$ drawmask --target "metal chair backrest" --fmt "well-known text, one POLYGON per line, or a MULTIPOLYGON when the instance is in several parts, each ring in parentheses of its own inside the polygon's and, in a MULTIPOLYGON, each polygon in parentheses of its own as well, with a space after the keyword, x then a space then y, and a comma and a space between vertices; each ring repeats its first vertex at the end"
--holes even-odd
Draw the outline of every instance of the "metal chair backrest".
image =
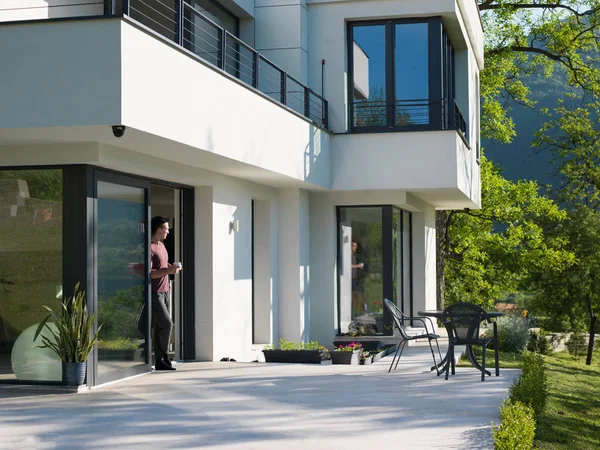
POLYGON ((405 328, 403 324, 403 319, 404 315, 400 310, 393 302, 386 298, 384 302, 391 314, 394 321, 395 325, 399 332, 401 337, 404 339, 411 339, 411 336, 407 333, 405 328))
POLYGON ((450 324, 452 334, 451 338, 453 339, 455 344, 459 345, 473 343, 479 339, 480 335, 480 323, 487 318, 487 314, 485 310, 479 306, 471 303, 461 302, 450 305, 446 307, 443 313, 443 321, 450 324))

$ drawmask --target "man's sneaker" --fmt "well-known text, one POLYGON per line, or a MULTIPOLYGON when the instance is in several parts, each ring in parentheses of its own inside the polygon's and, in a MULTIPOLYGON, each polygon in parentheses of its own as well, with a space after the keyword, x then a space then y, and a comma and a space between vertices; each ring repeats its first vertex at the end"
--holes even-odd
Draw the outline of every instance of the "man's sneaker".
POLYGON ((155 370, 175 370, 177 369, 168 365, 162 360, 157 360, 155 366, 155 370))

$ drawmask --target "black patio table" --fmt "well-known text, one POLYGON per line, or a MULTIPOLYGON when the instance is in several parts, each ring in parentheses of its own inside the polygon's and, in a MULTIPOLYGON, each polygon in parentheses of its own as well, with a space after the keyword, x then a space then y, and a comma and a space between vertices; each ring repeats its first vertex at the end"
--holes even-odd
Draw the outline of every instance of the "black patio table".
MULTIPOLYGON (((486 311, 486 316, 483 317, 483 320, 493 323, 493 332, 495 356, 495 375, 499 377, 499 362, 498 347, 497 324, 495 320, 494 321, 490 320, 501 316, 504 314, 499 311, 486 311)), ((449 337, 451 333, 450 324, 443 322, 443 310, 424 310, 417 313, 419 316, 435 318, 441 321, 444 325, 449 337)), ((472 365, 480 371, 482 368, 476 359, 471 345, 466 345, 466 352, 472 365)), ((436 370, 445 366, 448 358, 447 352, 446 355, 440 363, 436 366, 432 366, 431 370, 436 370)), ((485 372, 488 376, 492 376, 490 372, 486 370, 485 372)))

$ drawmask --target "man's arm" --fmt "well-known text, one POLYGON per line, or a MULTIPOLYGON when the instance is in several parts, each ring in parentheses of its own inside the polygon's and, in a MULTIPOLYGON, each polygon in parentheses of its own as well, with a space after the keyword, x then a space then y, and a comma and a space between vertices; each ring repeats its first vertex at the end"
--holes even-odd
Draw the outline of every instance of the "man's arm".
POLYGON ((161 278, 167 275, 171 274, 175 274, 179 272, 180 268, 181 267, 176 267, 170 264, 168 268, 160 269, 151 269, 151 279, 154 279, 161 278))

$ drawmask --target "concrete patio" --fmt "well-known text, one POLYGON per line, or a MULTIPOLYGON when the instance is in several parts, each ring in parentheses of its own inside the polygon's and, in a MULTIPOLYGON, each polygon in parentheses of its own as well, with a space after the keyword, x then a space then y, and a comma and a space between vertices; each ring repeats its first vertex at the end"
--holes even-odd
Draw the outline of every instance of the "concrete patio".
POLYGON ((476 370, 462 367, 447 381, 430 372, 431 356, 426 342, 407 348, 398 369, 387 374, 392 355, 369 366, 358 366, 213 362, 178 364, 176 372, 160 372, 142 376, 77 394, 34 394, 12 388, 0 388, 1 411, 0 416, 0 448, 72 449, 145 448, 286 449, 347 449, 351 448, 410 449, 492 449, 491 422, 498 422, 500 406, 510 385, 519 372, 515 370, 501 370, 500 377, 489 377, 482 383, 476 370))

